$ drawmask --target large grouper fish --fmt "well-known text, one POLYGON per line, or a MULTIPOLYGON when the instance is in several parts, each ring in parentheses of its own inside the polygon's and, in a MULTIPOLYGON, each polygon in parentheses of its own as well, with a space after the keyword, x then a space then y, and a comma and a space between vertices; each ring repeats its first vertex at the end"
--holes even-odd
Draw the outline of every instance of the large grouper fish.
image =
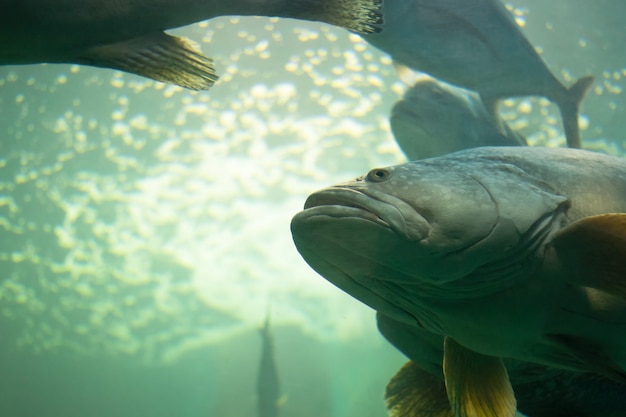
POLYGON ((382 32, 362 35, 367 42, 392 56, 396 63, 428 74, 449 83, 478 92, 490 112, 495 115, 497 101, 504 98, 519 96, 544 96, 559 107, 568 146, 581 148, 581 136, 578 124, 579 106, 593 82, 593 76, 585 76, 569 87, 564 86, 552 73, 519 28, 513 17, 506 9, 501 0, 385 0, 383 7, 384 24, 382 32))
POLYGON ((363 34, 380 31, 382 0, 126 0, 0 0, 0 64, 73 63, 116 69, 195 90, 208 89, 217 79, 211 59, 203 55, 197 47, 187 39, 168 35, 163 31, 219 16, 230 15, 247 15, 270 16, 319 21, 343 27, 354 32, 363 34))
POLYGON ((581 150, 519 147, 483 147, 392 167, 374 169, 361 178, 313 193, 305 202, 305 209, 293 218, 291 228, 296 248, 310 266, 335 285, 396 322, 413 326, 443 339, 443 373, 448 397, 455 416, 507 417, 515 414, 515 399, 503 358, 576 372, 590 373, 622 383, 626 380, 626 282, 622 265, 626 255, 626 160, 581 150))

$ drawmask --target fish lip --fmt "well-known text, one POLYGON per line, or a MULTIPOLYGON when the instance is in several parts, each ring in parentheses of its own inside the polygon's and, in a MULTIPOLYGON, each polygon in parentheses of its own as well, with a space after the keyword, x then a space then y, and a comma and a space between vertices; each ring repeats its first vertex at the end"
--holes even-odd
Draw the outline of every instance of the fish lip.
POLYGON ((304 207, 311 217, 317 213, 338 218, 345 217, 358 217, 372 222, 389 229, 409 239, 418 241, 423 239, 428 235, 429 229, 427 221, 405 202, 388 194, 358 187, 333 186, 314 193, 307 198, 304 207), (406 222, 407 212, 413 219, 417 218, 417 222, 411 223, 419 223, 421 227, 412 227, 406 222))
POLYGON ((328 217, 343 218, 357 217, 362 219, 369 220, 386 228, 393 229, 386 221, 374 213, 372 212, 358 207, 335 204, 330 202, 304 208, 309 218, 316 215, 323 215, 328 217))
POLYGON ((403 219, 386 219, 381 215, 380 210, 374 210, 368 196, 360 191, 351 188, 341 187, 330 187, 313 194, 307 198, 304 207, 312 216, 317 211, 323 211, 325 215, 330 215, 334 217, 359 217, 373 222, 382 226, 393 230, 392 223, 401 230, 406 229, 403 219))

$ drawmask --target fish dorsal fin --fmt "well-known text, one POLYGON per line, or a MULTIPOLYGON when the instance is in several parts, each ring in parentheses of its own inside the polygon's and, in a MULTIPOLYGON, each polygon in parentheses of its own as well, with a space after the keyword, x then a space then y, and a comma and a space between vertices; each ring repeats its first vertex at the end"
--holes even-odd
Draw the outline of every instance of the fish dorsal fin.
POLYGON ((483 355, 472 351, 462 346, 448 336, 444 341, 444 351, 443 368, 447 393, 454 415, 458 417, 513 417, 516 413, 516 402, 512 387, 509 380, 508 373, 501 358, 483 355))
POLYGON ((408 361, 389 382, 386 389, 385 398, 390 417, 454 417, 447 396, 444 381, 420 368, 413 361, 408 361))
POLYGON ((202 54, 195 44, 186 39, 168 35, 162 32, 156 32, 144 36, 116 43, 100 45, 88 48, 79 55, 78 62, 94 66, 116 69, 136 74, 159 81, 177 85, 194 90, 205 90, 211 87, 216 81, 218 77, 215 73, 212 60, 202 54))
POLYGON ((402 64, 395 60, 393 60, 393 65, 396 71, 398 77, 406 86, 411 87, 417 83, 422 81, 433 80, 432 77, 422 72, 416 71, 403 64, 402 64))
POLYGON ((569 273, 568 280, 576 284, 601 290, 626 300, 626 213, 615 213, 586 217, 572 223, 559 231, 553 238, 551 243, 563 267, 569 273))

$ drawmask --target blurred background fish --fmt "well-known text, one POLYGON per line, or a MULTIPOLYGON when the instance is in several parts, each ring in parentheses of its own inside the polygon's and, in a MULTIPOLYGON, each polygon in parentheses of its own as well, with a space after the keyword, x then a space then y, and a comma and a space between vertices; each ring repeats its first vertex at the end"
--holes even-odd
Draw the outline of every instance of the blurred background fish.
POLYGON ((409 160, 435 157, 463 149, 481 146, 526 146, 526 141, 524 137, 514 132, 506 122, 502 123, 503 131, 485 109, 482 102, 477 94, 442 82, 427 76, 423 76, 415 80, 414 84, 392 108, 390 119, 390 127, 397 143, 409 160))
POLYGON ((280 387, 274 352, 273 338, 270 327, 270 312, 268 311, 264 324, 260 331, 262 342, 261 355, 257 382, 258 394, 258 417, 277 417, 279 413, 280 387))
POLYGON ((449 83, 475 91, 480 95, 490 113, 497 115, 496 101, 509 97, 534 95, 545 97, 559 106, 568 146, 581 147, 581 141, 578 120, 579 105, 592 85, 593 77, 587 76, 580 79, 570 87, 565 87, 551 72, 521 31, 512 16, 500 0, 386 0, 383 7, 384 23, 382 32, 362 35, 366 41, 390 55, 397 63, 428 74, 449 83))

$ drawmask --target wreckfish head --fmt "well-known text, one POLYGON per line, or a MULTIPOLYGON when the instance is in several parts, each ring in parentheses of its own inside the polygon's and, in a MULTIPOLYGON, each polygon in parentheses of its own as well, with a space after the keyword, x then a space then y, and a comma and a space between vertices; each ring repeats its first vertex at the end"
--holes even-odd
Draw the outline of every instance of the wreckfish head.
POLYGON ((400 166, 373 169, 366 175, 351 181, 321 190, 308 197, 303 210, 292 219, 291 228, 294 241, 299 252, 310 266, 327 279, 354 297, 400 322, 415 322, 412 317, 420 315, 416 300, 421 297, 448 298, 478 291, 492 291, 502 285, 499 274, 515 268, 525 256, 535 250, 553 227, 568 200, 516 166, 502 161, 443 157, 411 162, 400 166))

